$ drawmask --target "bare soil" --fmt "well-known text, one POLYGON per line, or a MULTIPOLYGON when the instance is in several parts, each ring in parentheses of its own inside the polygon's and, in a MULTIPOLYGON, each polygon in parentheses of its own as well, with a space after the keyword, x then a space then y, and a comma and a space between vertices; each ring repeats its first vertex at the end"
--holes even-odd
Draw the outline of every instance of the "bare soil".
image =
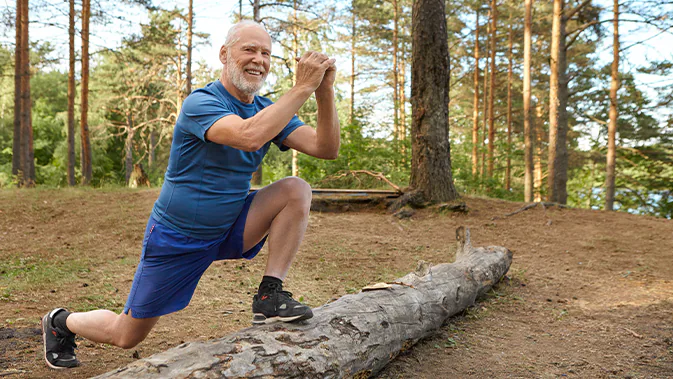
MULTIPOLYGON (((411 218, 400 220, 380 209, 338 212, 312 212, 306 237, 285 286, 313 307, 374 282, 395 280, 413 269, 420 258, 436 264, 453 261, 455 228, 462 225, 471 228, 473 245, 502 245, 514 251, 514 261, 506 279, 472 308, 451 319, 434 335, 399 357, 378 376, 382 378, 561 378, 673 378, 673 221, 620 213, 537 207, 507 218, 502 216, 519 208, 524 204, 480 198, 466 198, 469 214, 439 214, 430 210, 417 211, 411 218)), ((43 361, 39 319, 55 306, 80 311, 103 308, 121 311, 140 255, 140 246, 145 224, 158 190, 50 190, 40 189, 27 191, 11 190, 0 191, 0 376, 34 378, 57 377, 82 378, 100 374, 187 341, 213 339, 251 325, 250 301, 263 272, 266 251, 252 261, 216 262, 203 276, 189 308, 162 318, 147 340, 134 349, 126 350, 78 339, 78 356, 83 366, 66 372, 47 369, 43 361)))

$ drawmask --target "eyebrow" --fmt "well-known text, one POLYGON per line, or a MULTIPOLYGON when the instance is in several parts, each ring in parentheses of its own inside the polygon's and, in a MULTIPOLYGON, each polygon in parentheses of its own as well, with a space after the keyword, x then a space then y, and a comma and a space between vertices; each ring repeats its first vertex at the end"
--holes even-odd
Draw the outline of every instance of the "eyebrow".
POLYGON ((270 49, 266 48, 254 43, 253 43, 242 44, 241 48, 245 48, 252 47, 250 48, 260 49, 264 51, 270 52, 270 49))

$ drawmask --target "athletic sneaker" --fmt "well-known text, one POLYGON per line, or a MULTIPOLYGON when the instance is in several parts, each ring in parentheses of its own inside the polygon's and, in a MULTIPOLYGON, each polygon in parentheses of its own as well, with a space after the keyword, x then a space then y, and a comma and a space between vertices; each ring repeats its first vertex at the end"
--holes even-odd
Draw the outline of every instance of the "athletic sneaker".
POLYGON ((44 344, 45 360, 48 366, 54 369, 62 369, 75 367, 79 366, 79 362, 76 357, 74 350, 77 346, 75 342, 75 335, 53 325, 53 319, 54 315, 64 309, 58 308, 50 312, 43 317, 41 321, 41 325, 44 344))
POLYGON ((291 293, 287 291, 283 291, 281 286, 276 284, 270 284, 268 293, 254 295, 252 304, 253 318, 253 324, 268 324, 276 322, 291 322, 309 319, 313 317, 311 308, 293 299, 291 293))

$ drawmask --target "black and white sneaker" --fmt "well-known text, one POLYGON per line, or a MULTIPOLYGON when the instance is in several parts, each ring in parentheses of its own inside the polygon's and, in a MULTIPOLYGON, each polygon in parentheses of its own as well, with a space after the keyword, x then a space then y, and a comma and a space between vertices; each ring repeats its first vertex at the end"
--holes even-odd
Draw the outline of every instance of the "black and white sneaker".
POLYGON ((61 308, 57 308, 47 314, 42 318, 41 323, 42 332, 44 344, 45 360, 49 367, 55 369, 60 369, 71 368, 79 366, 79 362, 76 357, 74 350, 77 346, 75 342, 75 334, 69 333, 53 325, 53 317, 60 311, 65 310, 61 308))
POLYGON ((293 299, 291 293, 287 291, 283 291, 281 286, 277 285, 271 285, 268 292, 262 294, 258 294, 253 297, 252 309, 253 313, 253 324, 268 324, 276 322, 292 322, 304 320, 312 318, 313 314, 311 308, 293 299))

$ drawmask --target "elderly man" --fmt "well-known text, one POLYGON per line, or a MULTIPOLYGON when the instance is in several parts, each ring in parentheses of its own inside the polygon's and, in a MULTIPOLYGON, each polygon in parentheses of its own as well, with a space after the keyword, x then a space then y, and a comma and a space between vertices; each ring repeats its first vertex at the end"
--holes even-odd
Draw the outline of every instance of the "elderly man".
POLYGON ((151 213, 144 236, 142 254, 124 310, 120 315, 107 310, 73 313, 61 308, 55 309, 42 318, 46 364, 53 368, 70 368, 79 364, 75 354, 75 335, 127 349, 134 347, 145 338, 161 316, 183 309, 187 306, 202 275, 214 260, 254 258, 268 238, 269 249, 265 272, 257 293, 252 299, 253 323, 290 322, 312 318, 311 308, 294 300, 282 285, 301 242, 307 225, 311 199, 311 187, 296 176, 283 179, 250 194, 250 180, 273 141, 282 151, 292 148, 318 158, 336 159, 340 143, 340 128, 334 100, 335 60, 316 52, 308 52, 298 60, 295 85, 275 103, 264 97, 256 96, 269 72, 271 51, 271 38, 261 25, 250 21, 243 21, 232 27, 219 54, 223 67, 219 80, 195 91, 186 98, 176 124, 164 185, 151 213), (317 129, 306 126, 296 116, 297 111, 314 92, 318 106, 317 129))

